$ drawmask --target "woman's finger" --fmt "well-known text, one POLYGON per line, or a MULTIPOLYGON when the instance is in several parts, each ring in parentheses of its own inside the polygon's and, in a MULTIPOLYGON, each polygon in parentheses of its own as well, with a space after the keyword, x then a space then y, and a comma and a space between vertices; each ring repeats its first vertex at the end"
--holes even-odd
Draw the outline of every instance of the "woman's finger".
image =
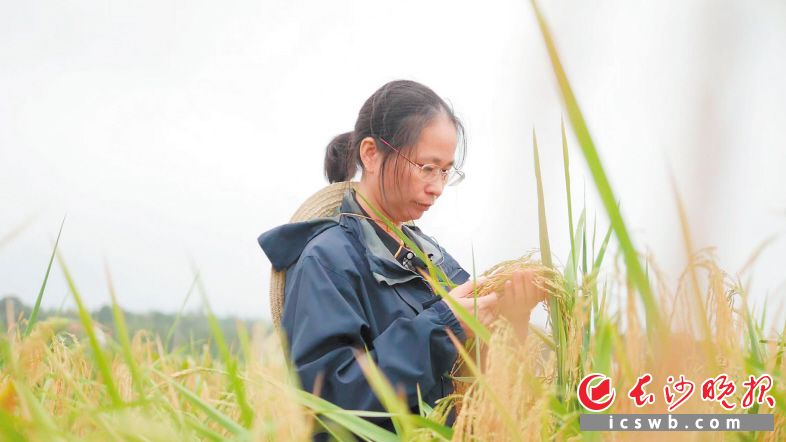
POLYGON ((516 296, 516 304, 520 306, 529 304, 529 299, 532 295, 528 292, 525 283, 525 277, 524 273, 520 271, 516 271, 513 275, 512 282, 513 287, 513 291, 516 296))
POLYGON ((488 277, 482 276, 474 280, 471 278, 464 283, 458 286, 451 291, 451 294, 455 297, 469 297, 473 296, 473 290, 481 285, 488 277))
POLYGON ((478 298, 478 309, 489 313, 493 317, 497 317, 499 310, 500 298, 496 292, 492 292, 485 296, 478 298))
POLYGON ((514 287, 511 281, 507 280, 504 284, 503 289, 504 295, 503 299, 505 299, 508 303, 512 302, 515 294, 514 291, 514 287))
POLYGON ((483 296, 478 298, 478 301, 479 305, 486 306, 493 306, 497 304, 499 300, 499 296, 496 292, 492 292, 485 296, 483 296))

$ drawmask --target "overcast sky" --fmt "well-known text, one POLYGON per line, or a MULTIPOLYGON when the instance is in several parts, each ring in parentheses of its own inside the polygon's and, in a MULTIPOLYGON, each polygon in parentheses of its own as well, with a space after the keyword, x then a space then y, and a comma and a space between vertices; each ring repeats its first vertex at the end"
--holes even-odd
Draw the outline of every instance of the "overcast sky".
MULTIPOLYGON (((551 69, 529 2, 370 2, 238 1, 234 2, 2 1, 0 8, 0 239, 23 223, 28 227, 0 246, 0 296, 14 294, 30 305, 34 302, 61 219, 68 214, 60 248, 87 303, 94 308, 108 302, 104 262, 108 263, 121 304, 127 309, 177 311, 198 267, 217 313, 268 318, 269 263, 255 241, 260 233, 287 221, 302 200, 326 184, 322 174, 323 149, 332 136, 351 129, 363 101, 386 81, 403 78, 422 82, 450 101, 466 125, 469 143, 465 182, 448 190, 418 224, 471 270, 473 245, 478 271, 539 246, 531 140, 534 128, 539 138, 552 248, 559 259, 566 260, 568 239, 560 134, 561 105, 551 69)), ((706 1, 658 2, 604 1, 542 2, 578 99, 638 247, 652 252, 674 284, 685 259, 669 177, 672 172, 686 203, 697 246, 716 246, 721 264, 734 275, 762 240, 786 227, 786 62, 786 5, 779 1, 706 1)), ((762 254, 752 274, 752 296, 760 303, 768 293, 774 302, 784 299, 786 240, 779 236, 762 254)), ((599 236, 608 224, 573 134, 569 132, 575 218, 581 210, 584 187, 590 223, 597 216, 599 236)), ((71 304, 60 269, 53 271, 44 305, 71 304)))

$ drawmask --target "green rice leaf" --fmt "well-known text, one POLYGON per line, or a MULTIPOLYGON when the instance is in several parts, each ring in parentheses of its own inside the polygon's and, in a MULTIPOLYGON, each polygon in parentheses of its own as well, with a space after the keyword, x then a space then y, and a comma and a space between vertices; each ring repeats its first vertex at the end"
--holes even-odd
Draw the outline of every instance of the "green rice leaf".
POLYGON ((122 350, 125 361, 129 368, 132 378, 132 382, 140 398, 145 396, 144 390, 142 386, 142 375, 137 365, 131 349, 131 345, 126 324, 124 315, 118 303, 111 275, 108 266, 105 261, 105 271, 107 282, 112 304, 112 310, 116 334, 122 350))
POLYGON ((568 258, 568 264, 565 269, 564 274, 565 279, 569 293, 572 293, 579 284, 578 277, 576 273, 578 269, 578 260, 576 255, 581 249, 581 245, 584 238, 585 228, 585 212, 583 209, 576 228, 576 234, 572 236, 574 242, 571 246, 568 258))
POLYGON ((410 411, 405 400, 401 398, 392 385, 375 363, 371 354, 367 349, 365 353, 356 352, 355 357, 365 376, 372 390, 380 401, 384 408, 391 413, 391 418, 397 433, 403 440, 407 440, 412 433, 413 427, 411 421, 411 416, 410 411))
POLYGON ((329 418, 333 421, 359 436, 373 441, 388 442, 395 442, 400 440, 395 434, 360 417, 351 414, 332 403, 310 393, 302 390, 297 390, 296 394, 300 403, 304 406, 313 410, 329 418))
POLYGON ((198 272, 192 282, 189 288, 178 312, 174 320, 167 333, 164 341, 166 348, 171 349, 172 338, 181 318, 187 304, 196 286, 199 276, 198 272))
POLYGON ((29 439, 17 429, 22 426, 21 419, 14 415, 6 412, 0 408, 0 434, 2 434, 5 440, 11 442, 25 442, 29 439))
POLYGON ((414 415, 412 418, 413 424, 420 428, 425 428, 431 430, 437 437, 438 435, 438 440, 444 440, 448 441, 452 440, 454 432, 452 428, 441 424, 425 417, 421 416, 414 415))
MULTIPOLYGON (((557 386, 560 391, 564 390, 566 385, 566 370, 565 363, 567 351, 567 338, 564 332, 565 328, 563 321, 565 314, 556 297, 550 296, 548 299, 550 316, 549 317, 554 341, 556 346, 557 370, 557 386)), ((541 260, 544 266, 553 268, 546 217, 543 188, 541 174, 537 141, 535 132, 533 129, 533 148, 535 175, 537 187, 538 216, 540 247, 541 260)))
POLYGON ((38 294, 27 325, 24 335, 28 336, 32 330, 38 316, 42 299, 48 280, 59 242, 62 232, 64 224, 66 218, 64 217, 61 223, 58 233, 48 264, 43 281, 38 294))
POLYGON ((240 348, 243 355, 244 361, 248 365, 252 360, 251 341, 246 327, 239 319, 236 323, 236 332, 238 340, 240 344, 240 348))
POLYGON ((110 366, 98 340, 93 324, 92 319, 76 287, 73 279, 62 256, 58 252, 57 257, 66 280, 69 289, 77 305, 80 321, 88 337, 89 344, 103 381, 106 386, 109 395, 114 406, 119 406, 123 403, 113 379, 110 366))
MULTIPOLYGON (((473 287, 473 314, 476 319, 478 316, 478 291, 476 263, 475 259, 474 248, 474 242, 471 246, 472 269, 473 287)), ((476 363, 479 367, 481 364, 481 350, 480 341, 474 340, 473 346, 475 351, 476 363)))
POLYGON ((205 439, 218 442, 224 441, 227 439, 220 434, 212 430, 194 417, 189 414, 185 414, 186 418, 185 421, 187 426, 193 430, 198 434, 205 439))
POLYGON ((425 416, 424 409, 423 405, 425 404, 422 399, 421 389, 420 388, 420 383, 416 384, 416 389, 418 404, 418 409, 419 415, 424 416, 425 416))
MULTIPOLYGON (((325 422, 325 420, 319 418, 319 416, 314 416, 315 421, 319 423, 321 427, 325 429, 332 439, 338 442, 351 441, 357 440, 344 428, 339 426, 333 425, 332 421, 325 422)), ((364 437, 363 440, 367 440, 364 437)))
POLYGON ((535 132, 533 129, 533 147, 535 174, 537 186, 538 216, 539 226, 540 250, 542 264, 548 267, 553 268, 551 252, 550 248, 544 201, 544 197, 539 158, 537 141, 535 132))
POLYGON ((557 52, 551 33, 536 1, 532 0, 531 4, 535 13, 564 103, 566 107, 569 119, 591 173, 592 177, 606 210, 623 253, 629 277, 637 289, 645 309, 647 320, 653 326, 647 328, 650 333, 651 340, 656 340, 662 329, 662 324, 660 312, 621 214, 617 205, 615 197, 605 172, 586 123, 557 52))
POLYGON ((208 416, 212 420, 227 430, 236 435, 247 437, 250 435, 249 431, 204 401, 192 391, 186 388, 166 374, 152 367, 153 371, 176 390, 189 402, 208 416))
POLYGON ((592 371, 612 376, 611 367, 613 356, 613 336, 614 328, 611 322, 603 320, 596 326, 595 341, 595 345, 592 352, 592 371))
POLYGON ((605 253, 612 231, 611 225, 609 226, 602 242, 601 246, 595 259, 593 263, 593 273, 599 270, 603 261, 605 253))
POLYGON ((232 356, 222 332, 218 321, 210 308, 206 292, 202 283, 201 278, 197 277, 198 281, 197 286, 202 296, 204 306, 212 336, 215 340, 224 364, 226 365, 230 385, 235 394, 235 397, 241 412, 241 422, 245 428, 249 428, 253 425, 254 415, 253 411, 247 400, 245 388, 242 380, 239 376, 237 370, 237 359, 232 356))
MULTIPOLYGON (((563 119, 561 117, 561 128, 563 155, 564 172, 566 187, 566 193, 568 216, 568 223, 571 248, 571 257, 575 256, 574 243, 575 245, 573 226, 572 202, 570 181, 569 166, 569 157, 566 133, 563 119)), ((573 262, 569 261, 569 263, 573 264, 573 272, 575 275, 576 267, 575 259, 573 262)))

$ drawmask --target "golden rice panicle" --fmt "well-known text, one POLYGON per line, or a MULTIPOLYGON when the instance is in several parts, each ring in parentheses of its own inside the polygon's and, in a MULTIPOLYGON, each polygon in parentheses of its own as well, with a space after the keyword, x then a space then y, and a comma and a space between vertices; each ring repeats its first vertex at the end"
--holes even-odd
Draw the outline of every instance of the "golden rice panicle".
MULTIPOLYGON (((479 286, 477 290, 477 296, 482 297, 495 292, 501 295, 504 291, 504 285, 506 281, 510 280, 516 271, 535 271, 534 284, 556 298, 564 300, 566 296, 564 279, 560 273, 543 265, 533 257, 536 252, 532 251, 518 258, 501 262, 493 266, 480 275, 487 278, 479 286)), ((470 375, 463 367, 463 362, 459 358, 451 371, 452 376, 465 378, 470 375)), ((454 380, 453 385, 455 393, 463 396, 470 387, 470 382, 458 380, 454 380)), ((482 346, 481 351, 481 367, 485 366, 487 346, 482 346)), ((473 339, 468 347, 468 351, 474 354, 474 345, 478 344, 473 339)), ((580 340, 580 334, 577 329, 572 335, 573 341, 580 340)), ((460 412, 463 403, 459 399, 456 404, 456 408, 460 412)), ((578 361, 578 351, 574 358, 578 361)))
POLYGON ((543 357, 545 353, 540 339, 530 334, 522 344, 509 322, 501 318, 492 326, 492 335, 486 356, 486 369, 482 375, 482 380, 471 385, 466 392, 462 401, 462 408, 454 425, 454 440, 471 440, 482 433, 484 440, 495 441, 504 441, 520 438, 524 440, 535 440, 540 438, 544 423, 548 423, 548 407, 544 401, 547 394, 543 380, 545 363, 543 357), (510 419, 507 424, 496 403, 501 400, 504 405, 510 419), (511 422, 516 426, 510 429, 511 422))
POLYGON ((15 336, 13 336, 15 359, 19 361, 19 368, 25 376, 26 382, 30 385, 38 384, 48 372, 46 361, 47 354, 50 350, 50 343, 57 332, 65 327, 70 322, 66 319, 53 317, 36 324, 29 335, 23 339, 16 333, 11 333, 15 336))
POLYGON ((560 273, 544 265, 539 261, 533 258, 534 252, 531 252, 519 258, 500 262, 480 275, 488 278, 478 287, 478 296, 485 296, 493 292, 500 294, 504 292, 504 286, 505 282, 511 279, 515 271, 532 271, 535 273, 534 284, 554 296, 560 296, 564 294, 564 284, 560 273))
POLYGON ((311 440, 311 434, 314 422, 311 412, 299 404, 296 391, 290 386, 297 382, 295 373, 290 372, 282 336, 276 331, 266 334, 258 325, 252 331, 252 359, 246 362, 245 376, 249 379, 248 386, 249 401, 257 414, 253 434, 254 440, 271 440, 304 441, 311 440))

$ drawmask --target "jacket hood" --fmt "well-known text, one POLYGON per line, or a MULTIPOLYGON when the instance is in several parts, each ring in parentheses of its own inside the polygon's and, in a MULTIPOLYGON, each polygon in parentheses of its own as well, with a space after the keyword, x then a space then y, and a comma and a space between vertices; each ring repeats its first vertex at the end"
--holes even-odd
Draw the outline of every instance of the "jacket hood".
POLYGON ((258 238, 258 242, 276 271, 281 271, 295 263, 308 243, 321 232, 339 223, 336 218, 317 218, 312 220, 281 225, 261 234, 258 238))

